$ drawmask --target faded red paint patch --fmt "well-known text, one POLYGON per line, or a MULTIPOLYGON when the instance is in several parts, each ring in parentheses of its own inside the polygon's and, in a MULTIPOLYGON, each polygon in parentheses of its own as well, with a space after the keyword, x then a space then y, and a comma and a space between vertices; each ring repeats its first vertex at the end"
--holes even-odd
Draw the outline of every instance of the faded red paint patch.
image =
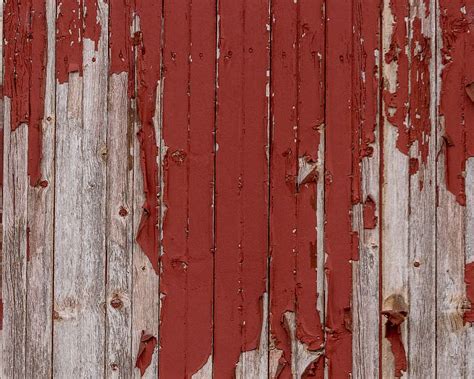
POLYGON ((466 294, 467 298, 470 303, 470 308, 464 312, 464 321, 467 322, 474 323, 474 262, 465 265, 465 272, 466 294))
POLYGON ((36 186, 41 179, 42 123, 44 115, 45 77, 46 53, 47 49, 46 30, 45 2, 41 0, 30 0, 24 1, 10 0, 5 3, 4 16, 4 62, 5 66, 3 94, 11 99, 11 128, 13 132, 22 123, 28 124, 28 173, 31 185, 36 186))
POLYGON ((135 365, 140 371, 141 376, 143 376, 146 370, 151 363, 154 351, 157 344, 157 339, 153 335, 147 334, 143 330, 142 332, 139 348, 135 365))
POLYGON ((0 331, 3 330, 3 306, 4 308, 3 304, 3 300, 0 296, 0 331))
POLYGON ((161 50, 155 43, 161 40, 161 24, 162 6, 161 2, 152 2, 144 0, 136 0, 136 14, 139 18, 141 31, 137 33, 135 39, 137 54, 136 71, 138 87, 137 100, 138 114, 141 125, 138 135, 140 146, 140 159, 143 177, 143 188, 145 195, 145 201, 143 205, 143 213, 140 223, 136 240, 150 261, 156 273, 159 274, 159 254, 160 238, 159 231, 160 217, 159 213, 160 203, 159 195, 160 191, 158 160, 158 148, 155 129, 154 119, 156 108, 157 85, 160 79, 161 71, 161 50))
POLYGON ((403 312, 393 311, 385 311, 381 313, 386 316, 387 320, 385 326, 385 337, 389 340, 394 358, 395 371, 394 373, 395 377, 402 377, 402 372, 407 372, 407 361, 405 348, 402 340, 401 329, 401 325, 405 320, 407 314, 403 312))
POLYGON ((365 201, 363 205, 363 219, 364 229, 375 229, 377 225, 377 212, 376 205, 372 197, 368 196, 365 201))

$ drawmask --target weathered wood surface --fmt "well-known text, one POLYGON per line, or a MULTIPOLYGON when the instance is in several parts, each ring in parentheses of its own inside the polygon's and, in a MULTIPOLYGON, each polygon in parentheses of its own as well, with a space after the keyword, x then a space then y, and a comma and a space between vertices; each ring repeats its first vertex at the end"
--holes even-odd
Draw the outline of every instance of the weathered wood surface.
POLYGON ((1 149, 1 209, 0 378, 268 378, 474 378, 474 177, 474 35, 474 0, 242 0, 5 0, 1 8, 2 38, 0 143, 1 149))

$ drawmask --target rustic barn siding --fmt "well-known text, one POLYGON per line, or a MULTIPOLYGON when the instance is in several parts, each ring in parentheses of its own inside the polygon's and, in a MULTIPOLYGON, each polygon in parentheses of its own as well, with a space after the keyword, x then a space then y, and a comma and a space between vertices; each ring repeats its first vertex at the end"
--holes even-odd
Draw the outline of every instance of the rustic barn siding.
POLYGON ((233 378, 396 378, 474 378, 474 242, 472 230, 474 223, 474 68, 474 1, 470 0, 113 0, 5 0, 1 9, 2 37, 0 145, 1 149, 1 209, 0 378, 233 378))

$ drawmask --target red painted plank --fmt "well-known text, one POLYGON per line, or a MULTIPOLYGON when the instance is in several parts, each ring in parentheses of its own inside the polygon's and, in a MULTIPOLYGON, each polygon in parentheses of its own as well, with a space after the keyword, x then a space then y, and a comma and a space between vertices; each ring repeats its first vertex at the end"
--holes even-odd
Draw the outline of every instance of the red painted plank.
POLYGON ((165 19, 164 30, 164 58, 165 82, 163 100, 163 138, 167 149, 164 167, 164 198, 166 213, 163 228, 163 243, 162 272, 160 291, 164 296, 162 302, 160 340, 160 375, 164 377, 190 377, 206 363, 212 348, 213 246, 213 187, 214 165, 215 63, 216 22, 215 5, 211 0, 190 1, 186 0, 174 1, 165 1, 164 10, 165 19))
MULTIPOLYGON (((296 312, 296 336, 300 342, 307 345, 308 350, 319 350, 323 344, 323 332, 319 315, 316 309, 317 296, 316 287, 316 212, 318 175, 316 166, 321 132, 324 121, 324 30, 323 1, 293 3, 279 0, 273 4, 272 60, 272 108, 273 124, 271 166, 271 245, 272 249, 271 284, 271 328, 276 347, 282 351, 277 374, 282 377, 291 376, 291 338, 284 314, 288 312, 296 312)), ((312 365, 323 369, 322 365, 312 365)))
POLYGON ((161 30, 162 6, 161 2, 152 2, 145 0, 135 0, 135 12, 140 21, 140 32, 136 33, 135 40, 137 56, 136 69, 138 114, 141 125, 138 135, 140 143, 141 154, 140 158, 142 170, 145 199, 143 206, 143 213, 136 240, 149 259, 156 273, 159 273, 159 247, 160 243, 159 230, 160 217, 159 212, 160 205, 158 195, 160 191, 157 142, 153 119, 156 109, 157 86, 161 73, 161 50, 160 46, 161 40, 161 30))
POLYGON ((353 168, 352 159, 352 85, 353 79, 352 74, 352 2, 328 2, 327 11, 326 78, 326 161, 325 212, 326 216, 325 243, 327 255, 326 272, 328 277, 326 326, 327 330, 327 341, 326 350, 330 377, 339 378, 348 377, 352 369, 352 337, 350 323, 351 307, 352 275, 351 258, 353 247, 351 216, 353 194, 351 177, 353 168))
POLYGON ((266 286, 267 238, 268 223, 267 206, 268 179, 266 151, 267 139, 267 108, 266 91, 268 63, 268 0, 238 2, 229 0, 221 0, 219 4, 220 25, 219 38, 217 131, 216 180, 216 231, 214 329, 214 377, 232 377, 241 352, 255 349, 259 344, 263 314, 262 301, 266 286))

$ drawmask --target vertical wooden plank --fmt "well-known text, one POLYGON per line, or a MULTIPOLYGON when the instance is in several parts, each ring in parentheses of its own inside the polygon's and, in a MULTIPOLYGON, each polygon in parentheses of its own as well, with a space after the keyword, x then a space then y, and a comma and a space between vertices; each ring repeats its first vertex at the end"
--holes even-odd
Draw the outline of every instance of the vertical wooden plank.
POLYGON ((4 7, 3 3, 0 7, 0 37, 2 42, 0 45, 0 51, 2 58, 0 61, 0 84, 1 88, 0 99, 0 109, 1 113, 0 118, 0 363, 3 368, 4 362, 4 355, 3 322, 3 313, 4 309, 3 300, 3 255, 3 211, 4 207, 3 198, 4 168, 4 125, 5 115, 4 102, 3 85, 4 81, 3 76, 4 72, 3 47, 4 42, 3 21, 4 7))
POLYGON ((134 162, 134 233, 135 239, 133 261, 132 332, 132 364, 136 367, 133 374, 137 378, 156 378, 158 374, 158 351, 157 344, 158 338, 160 297, 158 260, 161 249, 160 244, 161 221, 165 210, 161 205, 161 187, 162 187, 159 164, 164 156, 164 147, 161 140, 161 101, 163 81, 161 77, 162 17, 162 2, 151 2, 144 0, 136 0, 135 5, 134 35, 135 51, 135 67, 136 115, 134 145, 133 153, 136 158, 134 162), (151 336, 147 341, 142 336, 151 336))
POLYGON ((329 369, 329 377, 348 377, 352 371, 352 340, 350 318, 352 313, 351 306, 352 274, 351 263, 353 252, 357 247, 352 231, 352 202, 357 200, 353 191, 351 179, 353 163, 352 158, 352 144, 353 136, 351 112, 353 108, 352 99, 353 82, 352 57, 352 18, 353 0, 341 3, 328 2, 326 18, 327 22, 326 51, 326 101, 325 184, 325 211, 326 215, 325 238, 325 246, 327 254, 326 273, 328 279, 326 325, 327 333, 326 352, 329 369))
MULTIPOLYGON (((216 169, 216 228, 214 326, 214 377, 231 377, 236 375, 236 367, 241 353, 258 349, 262 338, 267 338, 262 333, 264 294, 266 290, 268 240, 266 231, 268 226, 268 205, 267 201, 268 181, 268 162, 266 157, 268 112, 266 99, 268 62, 268 0, 239 2, 223 0, 218 3, 219 33, 217 104, 216 169)), ((254 362, 243 368, 244 372, 256 372, 266 376, 266 354, 258 354, 254 362)))
POLYGON ((108 52, 108 6, 101 0, 95 1, 78 2, 59 2, 57 8, 57 40, 56 61, 57 85, 56 101, 57 117, 56 146, 56 180, 54 294, 54 342, 53 351, 54 375, 60 377, 102 377, 104 373, 105 317, 105 268, 106 258, 105 239, 106 161, 104 153, 106 153, 108 52), (84 24, 84 34, 80 31, 84 24))
POLYGON ((318 358, 322 355, 323 334, 318 296, 324 297, 324 293, 317 293, 322 288, 317 277, 318 266, 325 260, 316 254, 323 251, 318 244, 322 241, 316 235, 322 235, 321 218, 323 211, 321 195, 318 184, 323 165, 320 153, 320 138, 324 136, 324 95, 325 91, 324 74, 324 1, 304 1, 298 2, 278 1, 273 3, 272 62, 272 118, 273 122, 271 160, 271 282, 271 325, 274 350, 270 352, 270 375, 291 375, 298 377, 309 375, 323 376, 324 362, 318 358))
POLYGON ((408 288, 409 316, 407 320, 409 332, 406 342, 407 350, 408 377, 436 377, 436 233, 436 147, 436 60, 434 54, 436 41, 435 26, 436 10, 434 1, 410 0, 410 75, 409 79, 410 91, 408 152, 409 160, 409 167, 404 169, 410 172, 409 183, 410 187, 409 202, 409 251, 407 273, 408 271, 408 288))
POLYGON ((407 314, 409 253, 408 246, 409 178, 407 148, 408 100, 408 28, 409 6, 407 1, 395 2, 384 0, 382 18, 382 68, 384 85, 382 102, 383 136, 382 156, 383 161, 382 214, 382 258, 381 266, 382 282, 381 286, 382 314, 386 317, 382 318, 382 370, 381 375, 388 378, 400 376, 402 371, 406 371, 405 345, 407 340, 407 323, 403 321, 407 314))
POLYGON ((25 376, 25 368, 26 288, 27 231, 27 198, 28 184, 26 163, 27 159, 27 124, 20 125, 16 130, 12 130, 10 99, 5 96, 4 103, 5 128, 4 133, 5 142, 4 185, 3 241, 3 255, 2 292, 4 317, 2 334, 3 344, 2 376, 8 377, 25 376))
POLYGON ((54 197, 55 117, 55 18, 56 10, 54 1, 32 1, 30 25, 32 44, 31 54, 32 74, 30 96, 30 109, 31 115, 28 130, 28 167, 30 183, 35 186, 30 186, 28 196, 28 240, 27 287, 26 362, 26 377, 50 377, 52 373, 52 339, 53 279, 54 197))
POLYGON ((359 256, 353 258, 353 307, 352 311, 353 377, 358 378, 379 377, 379 314, 380 224, 380 106, 380 87, 381 83, 380 72, 381 67, 380 0, 359 0, 354 2, 353 13, 354 36, 353 43, 353 86, 353 127, 356 134, 354 139, 353 184, 353 191, 359 194, 353 210, 353 226, 359 237, 359 256))
POLYGON ((465 207, 470 196, 468 184, 466 188, 466 159, 474 154, 471 131, 468 129, 472 119, 472 101, 469 96, 469 85, 473 79, 468 57, 472 51, 472 27, 471 22, 473 7, 472 2, 438 0, 437 62, 439 75, 438 94, 439 99, 438 130, 438 173, 437 250, 437 309, 438 313, 437 334, 437 376, 470 377, 471 373, 470 356, 468 348, 471 340, 471 329, 468 322, 470 313, 465 310, 468 303, 466 296, 466 285, 469 280, 468 273, 470 259, 469 246, 469 208, 465 207))
POLYGON ((205 364, 211 359, 212 341, 213 257, 213 194, 214 160, 215 73, 216 9, 214 1, 205 0, 195 1, 182 0, 178 1, 164 1, 164 29, 163 62, 166 79, 163 95, 163 126, 162 133, 163 143, 166 147, 166 155, 162 164, 164 184, 162 195, 167 216, 163 221, 163 250, 160 289, 162 296, 162 306, 160 316, 160 346, 159 365, 161 377, 190 377, 202 370, 213 370, 205 364))
POLYGON ((107 190, 106 237, 107 241, 106 332, 106 378, 131 378, 133 369, 131 325, 132 321, 132 287, 133 231, 133 165, 134 161, 133 150, 133 112, 130 98, 134 90, 133 60, 131 43, 132 33, 132 9, 128 0, 111 2, 109 6, 109 72, 107 122, 107 190))

